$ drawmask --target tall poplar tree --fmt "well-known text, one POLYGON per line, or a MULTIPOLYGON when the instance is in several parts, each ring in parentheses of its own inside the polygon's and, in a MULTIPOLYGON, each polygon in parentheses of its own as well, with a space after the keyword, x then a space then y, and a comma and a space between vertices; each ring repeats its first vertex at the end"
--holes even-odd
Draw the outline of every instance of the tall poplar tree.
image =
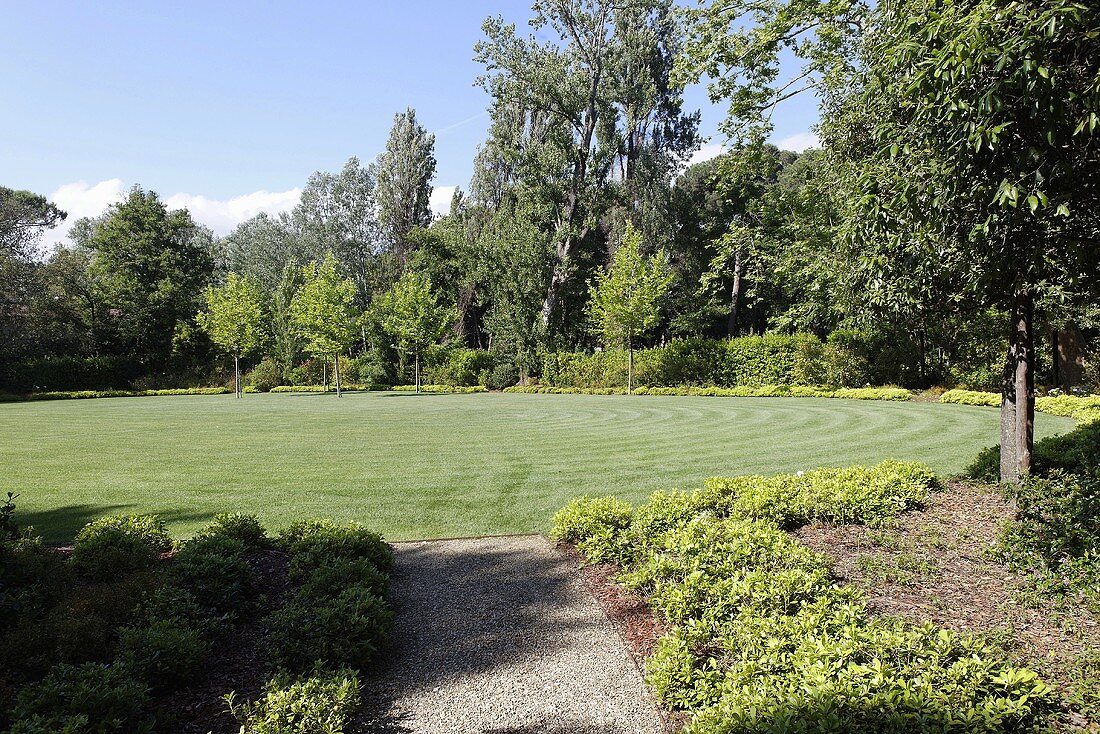
POLYGON ((401 263, 406 262, 408 245, 407 234, 415 227, 425 227, 432 221, 429 203, 436 166, 434 153, 435 137, 417 122, 415 110, 409 109, 396 115, 385 149, 376 162, 378 215, 384 236, 401 263))

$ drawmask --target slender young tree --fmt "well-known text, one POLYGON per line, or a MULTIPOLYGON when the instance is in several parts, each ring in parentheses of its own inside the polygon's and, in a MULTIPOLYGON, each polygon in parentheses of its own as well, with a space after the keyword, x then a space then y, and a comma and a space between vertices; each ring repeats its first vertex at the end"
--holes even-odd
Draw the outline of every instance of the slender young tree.
POLYGON ((590 283, 589 312, 596 332, 602 335, 606 343, 620 344, 626 347, 628 358, 628 394, 633 392, 633 348, 637 339, 652 330, 659 322, 662 301, 669 292, 673 277, 668 253, 663 250, 648 258, 641 253, 641 233, 628 223, 619 248, 609 269, 597 271, 595 278, 590 283))
POLYGON ((341 397, 341 385, 339 367, 339 354, 351 346, 359 332, 358 325, 361 317, 354 306, 357 292, 355 282, 342 275, 335 257, 330 253, 321 264, 315 261, 303 268, 303 283, 293 298, 290 308, 290 316, 304 342, 306 351, 316 357, 324 359, 332 358, 334 362, 334 376, 337 396, 341 397))
POLYGON ((421 379, 420 372, 421 357, 426 350, 438 343, 457 320, 458 314, 456 309, 440 305, 429 278, 423 274, 409 271, 386 293, 378 301, 375 307, 383 328, 394 340, 394 346, 399 352, 412 355, 414 359, 415 391, 420 392, 421 379))
POLYGON ((196 320, 216 345, 234 356, 235 394, 240 399, 243 395, 240 371, 240 358, 261 348, 267 340, 267 321, 261 290, 257 284, 248 278, 230 272, 223 286, 208 286, 204 293, 207 309, 197 315, 196 320))

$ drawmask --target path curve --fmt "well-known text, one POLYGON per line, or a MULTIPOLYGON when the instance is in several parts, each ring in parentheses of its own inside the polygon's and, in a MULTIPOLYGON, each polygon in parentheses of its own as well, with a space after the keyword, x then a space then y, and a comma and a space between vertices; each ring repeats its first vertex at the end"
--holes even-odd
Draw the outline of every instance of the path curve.
POLYGON ((373 731, 484 734, 660 734, 661 718, 626 647, 597 602, 582 586, 576 566, 540 535, 397 543, 391 595, 397 614, 392 646, 383 664, 368 677, 363 698, 372 711, 373 731))

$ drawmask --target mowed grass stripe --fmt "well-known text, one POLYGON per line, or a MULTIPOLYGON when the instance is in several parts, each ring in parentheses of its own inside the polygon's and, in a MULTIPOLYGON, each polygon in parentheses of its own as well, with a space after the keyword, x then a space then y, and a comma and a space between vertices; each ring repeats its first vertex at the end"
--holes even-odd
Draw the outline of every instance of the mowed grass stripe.
MULTIPOLYGON (((363 521, 395 539, 544 531, 553 512, 575 495, 612 493, 639 502, 655 489, 696 486, 707 476, 783 472, 895 459, 922 460, 943 474, 960 471, 979 449, 998 440, 997 411, 973 406, 795 398, 719 398, 558 395, 421 395, 374 393, 343 396, 298 394, 137 398, 0 404, 0 456, 5 488, 19 493, 19 515, 53 541, 66 541, 88 519, 109 511, 162 513, 177 535, 186 536, 222 510, 254 511, 273 530, 297 518, 318 515, 363 521)), ((1036 431, 1040 437, 1070 429, 1072 421, 1040 414, 1036 431)))

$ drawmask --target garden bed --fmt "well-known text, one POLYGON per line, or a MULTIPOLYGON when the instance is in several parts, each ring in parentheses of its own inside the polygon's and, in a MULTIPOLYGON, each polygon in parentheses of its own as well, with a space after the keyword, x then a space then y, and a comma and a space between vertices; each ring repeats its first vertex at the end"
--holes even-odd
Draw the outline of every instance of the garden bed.
POLYGON ((15 531, 10 502, 4 506, 0 566, 0 607, 6 623, 0 634, 0 729, 16 734, 154 731, 163 733, 321 731, 321 720, 341 732, 360 716, 360 684, 385 642, 393 617, 386 598, 392 552, 377 534, 353 524, 314 520, 294 523, 272 540, 250 515, 222 515, 190 540, 175 544, 155 516, 105 516, 84 528, 71 548, 49 548, 26 531, 15 531))

